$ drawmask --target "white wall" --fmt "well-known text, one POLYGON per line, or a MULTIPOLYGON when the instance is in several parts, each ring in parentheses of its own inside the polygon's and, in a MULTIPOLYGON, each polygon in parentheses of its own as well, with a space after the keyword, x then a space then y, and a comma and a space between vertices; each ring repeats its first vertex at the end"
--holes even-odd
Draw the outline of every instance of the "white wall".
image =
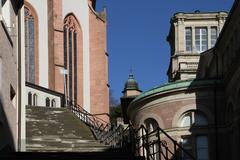
POLYGON ((36 94, 37 94, 37 105, 35 106, 40 106, 45 107, 46 105, 46 98, 48 97, 50 100, 50 105, 51 107, 51 103, 53 99, 55 100, 56 104, 56 108, 60 108, 61 106, 61 98, 57 96, 41 91, 30 87, 26 86, 26 90, 25 99, 27 105, 28 101, 28 93, 31 92, 32 94, 32 105, 33 103, 33 95, 36 94))
POLYGON ((27 0, 34 8, 36 11, 38 16, 39 30, 39 34, 38 32, 39 38, 39 85, 43 87, 48 88, 48 13, 47 0, 27 0))
POLYGON ((7 27, 11 27, 11 15, 9 14, 11 14, 10 10, 11 4, 10 5, 10 0, 7 0, 3 6, 2 9, 2 15, 7 27))
POLYGON ((90 112, 90 68, 89 52, 90 48, 89 39, 89 12, 88 1, 86 0, 62 0, 63 12, 63 21, 65 17, 65 16, 70 13, 74 13, 74 14, 79 21, 80 24, 82 29, 83 35, 83 105, 84 109, 90 112))
POLYGON ((22 137, 18 137, 21 139, 20 143, 20 147, 18 151, 26 151, 26 127, 25 106, 26 104, 25 99, 24 97, 26 92, 25 81, 25 36, 24 17, 24 7, 22 7, 20 13, 21 19, 19 23, 21 23, 21 29, 20 27, 21 37, 21 46, 18 47, 21 47, 20 53, 21 55, 21 89, 20 93, 21 91, 21 112, 20 110, 21 114, 21 131, 20 136, 22 137))

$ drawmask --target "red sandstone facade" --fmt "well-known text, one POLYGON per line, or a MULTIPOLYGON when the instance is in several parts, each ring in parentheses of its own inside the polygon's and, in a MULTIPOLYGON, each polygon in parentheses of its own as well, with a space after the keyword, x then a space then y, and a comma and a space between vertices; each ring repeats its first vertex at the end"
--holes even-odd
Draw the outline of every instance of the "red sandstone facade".
MULTIPOLYGON (((83 48, 83 32, 80 20, 75 15, 74 11, 69 13, 65 16, 63 13, 63 8, 62 4, 63 0, 47 0, 48 20, 48 82, 48 88, 58 92, 64 93, 64 77, 61 73, 61 71, 64 67, 64 29, 76 33, 77 45, 76 43, 77 49, 74 48, 74 44, 72 44, 72 51, 78 53, 72 56, 72 75, 72 80, 71 80, 68 73, 67 80, 67 91, 70 96, 70 80, 72 87, 71 91, 72 96, 71 100, 76 101, 78 105, 84 107, 84 87, 83 48)), ((104 10, 102 13, 97 13, 95 10, 95 0, 88 0, 89 18, 89 62, 90 70, 89 68, 90 76, 90 113, 95 114, 101 114, 101 118, 108 122, 108 116, 106 116, 109 112, 109 98, 108 75, 108 56, 106 46, 106 14, 104 10)), ((69 57, 69 44, 67 47, 67 57, 69 57)), ((67 41, 74 38, 67 35, 67 41)), ((67 69, 71 63, 68 58, 68 62, 67 69)), ((32 6, 26 2, 26 6, 32 6)), ((36 73, 35 77, 40 76, 36 73)), ((36 68, 38 68, 38 64, 36 63, 36 68)), ((38 81, 35 82, 38 84, 38 81)))

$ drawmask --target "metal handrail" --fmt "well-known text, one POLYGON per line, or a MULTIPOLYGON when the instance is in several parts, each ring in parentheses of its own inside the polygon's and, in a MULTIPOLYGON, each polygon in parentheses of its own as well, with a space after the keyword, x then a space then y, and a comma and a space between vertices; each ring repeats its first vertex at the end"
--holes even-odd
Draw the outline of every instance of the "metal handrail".
MULTIPOLYGON (((148 131, 144 125, 141 125, 139 129, 143 128, 146 133, 146 134, 141 136, 144 138, 145 136, 145 138, 149 138, 148 136, 156 132, 156 135, 159 135, 160 132, 165 136, 170 139, 170 140, 174 145, 174 153, 172 153, 169 149, 169 152, 173 154, 176 160, 177 157, 176 156, 177 148, 180 149, 191 158, 194 160, 195 158, 194 156, 187 151, 179 144, 178 144, 176 140, 175 140, 162 129, 159 127, 158 127, 154 130, 149 133, 148 132, 148 131)), ((161 143, 165 146, 163 147, 166 147, 166 144, 161 142, 161 140, 160 143, 161 143)), ((161 137, 157 138, 160 139, 160 138, 161 137)))
POLYGON ((115 148, 125 148, 129 149, 129 146, 132 152, 146 157, 147 160, 154 159, 157 155, 159 160, 166 159, 164 160, 169 160, 171 155, 171 159, 176 160, 180 158, 178 155, 179 150, 193 160, 195 160, 194 156, 187 151, 175 140, 162 129, 158 126, 154 131, 148 132, 147 128, 143 125, 136 129, 132 125, 128 125, 124 130, 121 126, 116 127, 93 114, 91 114, 79 105, 73 101, 69 101, 68 105, 74 114, 78 116, 80 120, 89 125, 95 136, 99 141, 110 145, 115 148), (166 141, 160 139, 161 134, 168 138, 173 145, 173 151, 169 148, 166 141), (157 144, 158 150, 155 147, 157 144), (141 132, 141 135, 138 133, 141 132), (156 137, 156 139, 152 138, 156 137))
POLYGON ((135 129, 130 125, 129 124, 126 128, 121 131, 118 126, 116 131, 115 132, 116 132, 118 136, 114 136, 114 133, 113 133, 107 137, 106 137, 105 141, 110 139, 109 143, 114 144, 120 145, 121 148, 128 148, 128 143, 129 137, 130 137, 132 152, 136 153, 139 156, 145 156, 147 160, 154 159, 157 157, 157 159, 162 160, 162 159, 167 160, 171 159, 176 160, 180 158, 178 153, 183 153, 187 155, 190 159, 195 160, 196 158, 191 154, 187 151, 162 129, 158 127, 154 130, 150 132, 149 132, 143 124, 139 128, 135 129), (161 135, 162 134, 163 135, 170 140, 169 142, 173 143, 173 149, 171 150, 168 146, 167 142, 165 140, 161 140, 160 134, 161 135), (154 145, 158 145, 156 149, 154 145), (134 132, 130 132, 131 129, 134 132), (141 135, 139 135, 139 132, 141 132, 141 135), (156 139, 152 138, 156 137, 156 139))
POLYGON ((69 100, 68 98, 67 102, 68 106, 67 108, 71 110, 78 118, 90 127, 90 128, 93 132, 97 140, 101 141, 102 143, 104 138, 105 140, 105 136, 109 134, 109 131, 112 126, 111 124, 103 120, 96 115, 92 114, 87 111, 82 107, 78 104, 72 100, 69 100))

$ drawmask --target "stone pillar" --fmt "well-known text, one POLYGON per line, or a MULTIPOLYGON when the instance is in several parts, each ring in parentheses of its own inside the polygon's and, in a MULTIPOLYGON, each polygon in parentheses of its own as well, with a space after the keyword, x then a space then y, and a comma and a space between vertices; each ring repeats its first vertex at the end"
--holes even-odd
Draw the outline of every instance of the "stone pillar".
POLYGON ((195 27, 192 26, 192 53, 196 53, 197 52, 195 44, 195 27))
POLYGON ((208 41, 208 49, 212 48, 211 47, 211 27, 209 26, 207 27, 208 41))

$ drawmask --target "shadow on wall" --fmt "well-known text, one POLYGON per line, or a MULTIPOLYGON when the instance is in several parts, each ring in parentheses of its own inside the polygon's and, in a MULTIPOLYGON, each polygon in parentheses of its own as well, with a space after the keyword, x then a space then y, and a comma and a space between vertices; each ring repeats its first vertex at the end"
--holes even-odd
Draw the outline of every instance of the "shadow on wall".
POLYGON ((12 133, 10 129, 10 127, 4 111, 1 99, 0 100, 0 154, 3 153, 8 153, 13 152, 15 151, 14 147, 14 143, 12 133))

